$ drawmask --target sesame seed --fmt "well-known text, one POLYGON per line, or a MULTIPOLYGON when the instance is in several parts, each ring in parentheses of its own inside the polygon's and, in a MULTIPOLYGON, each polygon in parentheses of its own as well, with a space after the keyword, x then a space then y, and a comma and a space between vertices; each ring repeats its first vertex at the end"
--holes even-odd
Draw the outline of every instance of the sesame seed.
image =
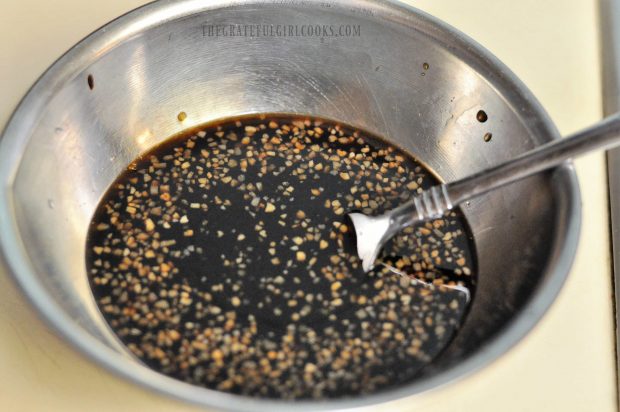
POLYGON ((132 354, 156 371, 194 385, 245 396, 290 399, 324 399, 363 395, 408 383, 449 344, 463 320, 476 279, 474 256, 468 240, 467 226, 459 211, 399 234, 386 246, 379 265, 369 274, 364 274, 355 250, 355 234, 345 215, 353 209, 377 215, 408 200, 412 194, 438 183, 434 176, 406 153, 365 132, 320 119, 258 115, 214 123, 163 143, 132 162, 106 193, 96 211, 87 237, 89 278, 94 298, 108 324, 132 354))

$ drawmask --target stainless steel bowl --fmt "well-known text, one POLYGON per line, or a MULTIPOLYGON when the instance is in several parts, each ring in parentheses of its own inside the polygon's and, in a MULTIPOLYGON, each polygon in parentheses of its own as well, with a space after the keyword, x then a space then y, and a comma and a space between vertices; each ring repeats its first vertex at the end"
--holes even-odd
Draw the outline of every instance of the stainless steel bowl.
MULTIPOLYGON (((0 142, 0 242, 3 259, 33 305, 71 343, 104 366, 133 381, 178 398, 218 408, 241 410, 289 410, 291 403, 246 398, 192 386, 151 371, 127 353, 111 333, 96 306, 87 283, 84 258, 85 240, 89 220, 104 190, 135 156, 183 129, 223 117, 260 112, 280 112, 309 114, 335 119, 367 129, 408 150, 448 181, 476 172, 559 136, 545 112, 511 72, 473 41, 424 13, 391 1, 216 1, 189 0, 156 2, 121 17, 86 38, 58 60, 34 85, 13 115, 0 142), (278 25, 299 27, 309 24, 360 31, 357 37, 277 36, 278 25), (213 25, 274 25, 274 36, 214 36, 213 25), (475 114, 482 109, 488 113, 488 121, 480 123, 475 114), (188 116, 182 123, 176 115, 183 110, 188 116), (494 135, 489 143, 482 138, 488 131, 494 135)), ((579 190, 573 170, 567 165, 487 196, 463 208, 472 228, 479 259, 479 285, 469 316, 454 342, 413 384, 365 397, 325 402, 296 402, 295 409, 336 409, 375 404, 409 396, 412 408, 425 390, 435 389, 484 366, 506 352, 535 325, 557 295, 569 270, 576 247, 580 222, 579 190)))

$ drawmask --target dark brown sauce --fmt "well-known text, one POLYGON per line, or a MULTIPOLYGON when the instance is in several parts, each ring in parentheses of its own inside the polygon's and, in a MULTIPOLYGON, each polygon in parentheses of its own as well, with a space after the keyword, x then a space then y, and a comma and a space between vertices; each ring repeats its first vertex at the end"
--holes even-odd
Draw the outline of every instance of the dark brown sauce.
POLYGON ((87 266, 94 297, 109 325, 129 350, 151 368, 189 383, 244 395, 278 398, 332 398, 367 393, 412 381, 418 372, 446 347, 462 322, 475 286, 474 256, 465 220, 458 212, 400 234, 387 245, 378 266, 370 275, 364 274, 355 252, 355 239, 345 214, 355 209, 374 215, 404 202, 414 193, 437 183, 436 179, 410 156, 364 132, 323 120, 279 115, 223 121, 169 140, 134 161, 104 196, 94 216, 87 240, 87 266))

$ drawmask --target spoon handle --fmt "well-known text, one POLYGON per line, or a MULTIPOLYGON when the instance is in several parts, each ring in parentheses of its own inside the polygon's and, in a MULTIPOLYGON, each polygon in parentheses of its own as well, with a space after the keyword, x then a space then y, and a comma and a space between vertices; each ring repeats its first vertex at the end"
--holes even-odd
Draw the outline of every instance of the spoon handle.
POLYGON ((506 162, 457 181, 434 187, 421 193, 408 202, 395 209, 390 213, 393 223, 403 227, 418 221, 431 219, 439 217, 454 207, 466 201, 495 189, 530 176, 542 171, 559 165, 569 159, 597 149, 607 149, 620 144, 620 113, 604 118, 601 122, 567 137, 552 141, 520 155, 506 162))
POLYGON ((460 180, 447 184, 448 195, 454 205, 458 204, 489 191, 530 176, 542 171, 559 165, 567 160, 597 149, 607 149, 620 144, 620 114, 615 114, 604 119, 600 122, 592 126, 567 137, 549 142, 499 165, 460 180))

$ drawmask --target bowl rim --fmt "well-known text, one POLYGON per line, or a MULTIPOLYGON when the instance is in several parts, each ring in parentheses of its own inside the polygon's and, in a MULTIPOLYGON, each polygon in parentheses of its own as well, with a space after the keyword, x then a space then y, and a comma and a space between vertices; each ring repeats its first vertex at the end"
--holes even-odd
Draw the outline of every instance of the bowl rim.
MULTIPOLYGON (((31 126, 44 109, 46 102, 66 80, 88 64, 100 50, 109 49, 142 30, 193 14, 223 7, 239 6, 259 2, 266 5, 277 4, 279 0, 174 0, 149 3, 133 10, 109 22, 80 41, 51 65, 27 92, 8 121, 0 138, 0 239, 0 261, 26 297, 37 310, 41 318, 82 354, 116 374, 157 392, 200 405, 225 410, 257 411, 255 410, 288 411, 292 407, 302 410, 342 410, 380 404, 437 390, 450 383, 471 375, 499 358, 521 340, 535 326, 555 300, 569 273, 577 248, 581 223, 581 206, 579 186, 575 171, 570 161, 554 170, 557 187, 564 192, 566 210, 557 217, 564 235, 553 250, 546 271, 548 275, 546 281, 541 283, 520 314, 500 333, 474 355, 436 375, 418 382, 360 397, 319 401, 284 401, 245 397, 194 386, 166 376, 145 367, 137 368, 122 355, 96 339, 84 330, 61 309, 36 279, 14 220, 14 207, 11 190, 21 158, 21 154, 25 149, 31 126)), ((454 49, 465 50, 468 56, 497 76, 497 82, 511 90, 512 97, 525 104, 519 110, 531 114, 539 127, 549 139, 559 139, 559 133, 543 108, 533 95, 517 77, 492 54, 466 35, 424 12, 395 0, 331 0, 337 6, 353 5, 376 11, 379 18, 404 16, 407 21, 422 24, 441 40, 456 45, 454 49)))

